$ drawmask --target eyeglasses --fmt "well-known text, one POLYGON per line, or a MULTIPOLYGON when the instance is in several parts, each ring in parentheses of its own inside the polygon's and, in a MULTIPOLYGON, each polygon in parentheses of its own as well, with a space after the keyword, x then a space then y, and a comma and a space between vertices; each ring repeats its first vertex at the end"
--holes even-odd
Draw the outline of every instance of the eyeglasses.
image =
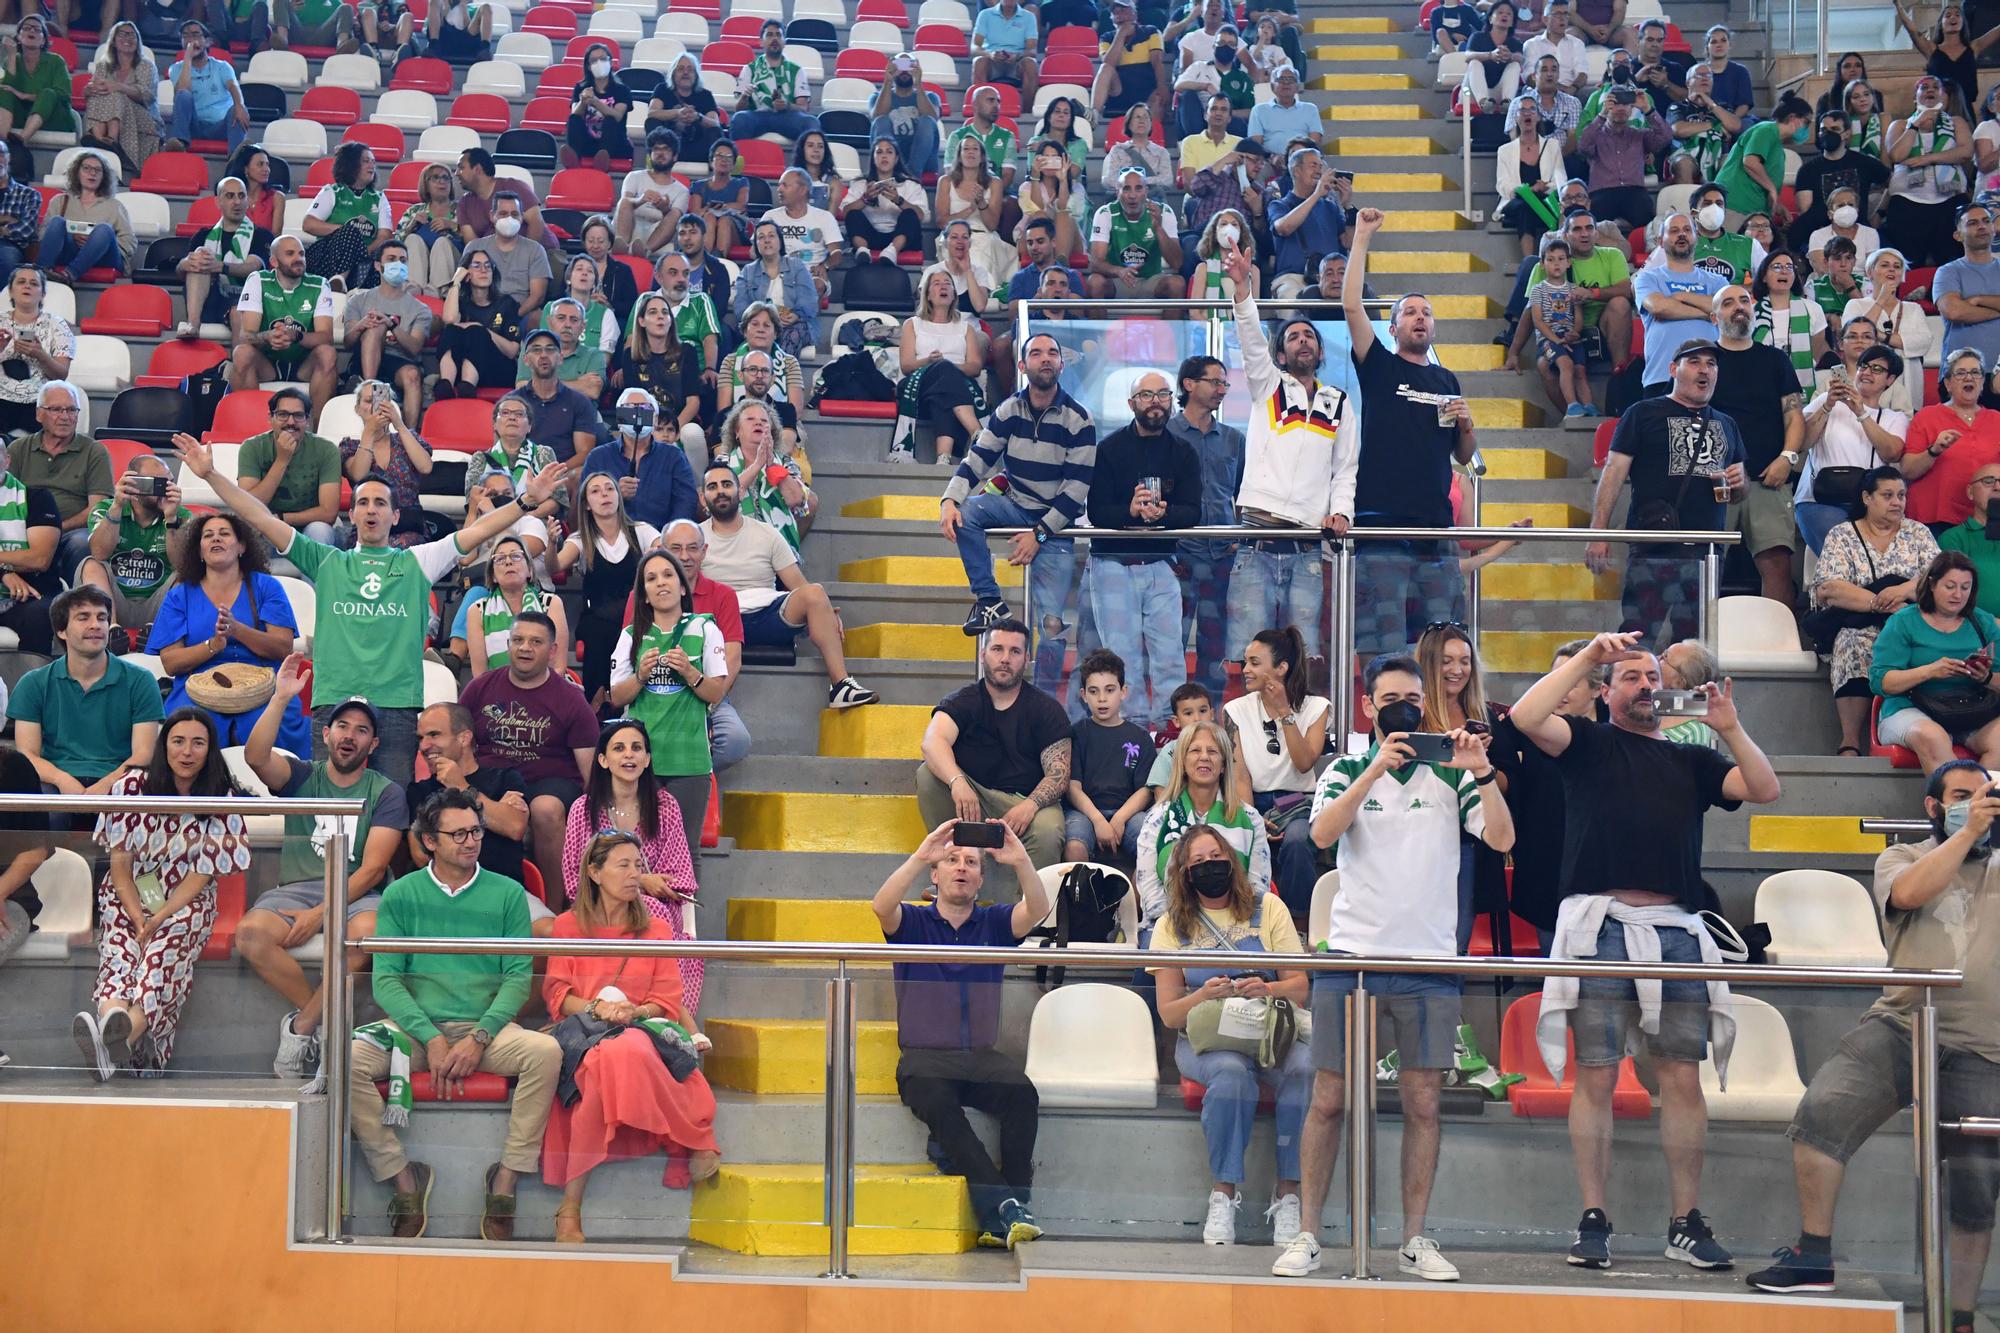
POLYGON ((1282 745, 1278 733, 1279 725, 1276 720, 1267 719, 1262 723, 1266 736, 1266 744, 1268 753, 1275 756, 1282 753, 1282 745))
POLYGON ((43 405, 41 410, 50 414, 63 415, 75 415, 79 413, 79 408, 73 405, 67 406, 43 405))
POLYGON ((1197 382, 1205 386, 1215 388, 1228 388, 1228 382, 1226 378, 1209 378, 1205 377, 1197 382))
POLYGON ((274 420, 285 421, 304 421, 307 416, 306 412, 286 410, 275 410, 270 414, 274 420))
POLYGON ((1170 401, 1173 395, 1171 389, 1160 389, 1158 390, 1136 390, 1131 395, 1132 401, 1170 401))
POLYGON ((475 825, 466 829, 454 830, 438 830, 436 835, 440 840, 447 839, 458 845, 463 846, 483 838, 485 831, 482 826, 475 825))

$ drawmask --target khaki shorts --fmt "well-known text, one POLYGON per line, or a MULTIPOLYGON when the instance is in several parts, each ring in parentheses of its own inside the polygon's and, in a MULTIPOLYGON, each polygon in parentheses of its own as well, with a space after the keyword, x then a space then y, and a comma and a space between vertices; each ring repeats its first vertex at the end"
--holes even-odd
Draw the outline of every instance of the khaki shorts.
POLYGON ((1798 535, 1793 513, 1793 492, 1790 486, 1771 488, 1763 485, 1754 474, 1750 476, 1745 500, 1729 504, 1724 529, 1741 532, 1752 555, 1775 549, 1796 550, 1798 535))

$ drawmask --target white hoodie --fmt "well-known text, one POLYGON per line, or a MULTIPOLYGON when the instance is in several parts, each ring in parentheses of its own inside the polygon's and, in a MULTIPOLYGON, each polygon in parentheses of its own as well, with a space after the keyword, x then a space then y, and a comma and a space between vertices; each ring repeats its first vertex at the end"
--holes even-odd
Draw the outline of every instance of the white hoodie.
POLYGON ((1357 406, 1339 388, 1322 382, 1313 394, 1295 376, 1277 370, 1253 295, 1244 294, 1234 304, 1235 325, 1253 401, 1247 426, 1245 464, 1237 498, 1238 510, 1255 511, 1296 527, 1319 527, 1330 514, 1353 518, 1359 450, 1357 406))

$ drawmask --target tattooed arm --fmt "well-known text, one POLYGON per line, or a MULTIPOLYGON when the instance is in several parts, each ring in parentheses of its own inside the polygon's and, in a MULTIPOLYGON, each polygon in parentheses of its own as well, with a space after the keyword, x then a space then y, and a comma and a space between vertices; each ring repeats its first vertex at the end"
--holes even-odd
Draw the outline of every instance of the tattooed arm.
POLYGON ((1043 749, 1040 758, 1044 778, 1026 798, 1038 809, 1053 807, 1061 801, 1069 785, 1071 766, 1071 739, 1065 737, 1043 749))
POLYGON ((1796 392, 1781 397, 1781 411, 1783 426, 1781 453, 1765 471, 1760 479, 1766 487, 1776 488, 1786 485, 1793 475, 1793 470, 1783 453, 1797 454, 1803 450, 1805 430, 1800 394, 1796 392))

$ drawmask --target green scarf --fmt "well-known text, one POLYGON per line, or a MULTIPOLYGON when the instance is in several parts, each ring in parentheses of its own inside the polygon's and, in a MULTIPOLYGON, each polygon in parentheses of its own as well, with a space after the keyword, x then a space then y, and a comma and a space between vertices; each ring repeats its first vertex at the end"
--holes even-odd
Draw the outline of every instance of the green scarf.
POLYGON ((766 53, 759 53, 744 72, 754 109, 765 111, 790 109, 791 104, 799 94, 801 66, 780 57, 776 62, 766 53))
POLYGON ((1195 826, 1208 825, 1218 829, 1247 873, 1249 867, 1257 816, 1253 806, 1248 803, 1241 805, 1233 819, 1228 816, 1226 799, 1219 793, 1213 805, 1205 814, 1197 814, 1193 809, 1189 792, 1185 791, 1164 807, 1157 845, 1157 873, 1164 883, 1172 847, 1195 826))
POLYGON ((784 499, 780 487, 771 483, 761 471, 753 475, 747 473, 745 456, 739 446, 722 461, 738 475, 741 511, 745 516, 767 524, 784 537, 795 554, 801 550, 801 538, 796 517, 784 499))
MULTIPOLYGON (((1950 150, 1956 146, 1954 122, 1948 113, 1940 112, 1927 144, 1922 133, 1910 126, 1911 133, 1917 140, 1919 155, 1931 155, 1950 150)), ((1950 196, 1963 193, 1967 188, 1965 172, 1957 165, 1939 163, 1916 170, 1933 172, 1932 182, 1941 195, 1950 196)), ((1908 173, 1908 167, 1900 167, 1897 171, 1908 173)))
POLYGON ((1686 138, 1677 138, 1676 143, 1678 149, 1691 155, 1697 163, 1698 180, 1714 180, 1729 151, 1729 145, 1720 127, 1711 122, 1709 128, 1686 138))
POLYGON ((1883 125, 1879 114, 1872 113, 1857 125, 1850 120, 1849 147, 1878 158, 1882 157, 1882 145, 1883 125))
POLYGON ((1774 346, 1787 353, 1802 387, 1807 389, 1812 385, 1814 368, 1811 346, 1811 305, 1804 299, 1795 295, 1788 306, 1786 334, 1781 340, 1775 333, 1773 308, 1768 298, 1757 302, 1752 337, 1756 342, 1774 346))
POLYGON ((382 1125, 393 1127, 407 1127, 413 1105, 411 1043, 407 1035, 387 1021, 379 1021, 354 1029, 353 1035, 356 1039, 366 1041, 389 1053, 389 1088, 381 1118, 382 1125))

